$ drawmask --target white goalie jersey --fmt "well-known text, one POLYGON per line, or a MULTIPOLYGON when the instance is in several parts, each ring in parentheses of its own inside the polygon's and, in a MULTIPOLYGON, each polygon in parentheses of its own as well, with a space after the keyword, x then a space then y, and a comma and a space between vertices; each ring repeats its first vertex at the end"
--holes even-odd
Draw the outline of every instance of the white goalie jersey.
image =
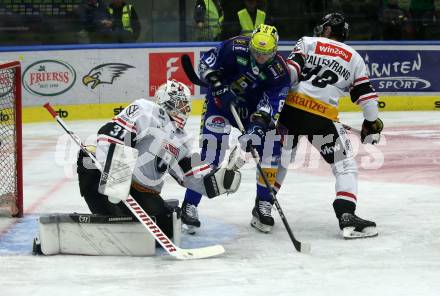
POLYGON ((322 37, 302 37, 296 44, 287 61, 290 70, 292 83, 291 89, 291 93, 286 101, 286 104, 335 120, 337 119, 337 110, 340 98, 348 90, 352 101, 362 107, 369 102, 377 105, 378 97, 369 80, 367 69, 362 57, 350 46, 334 40, 322 37))
POLYGON ((164 176, 168 173, 182 185, 205 195, 202 177, 211 170, 208 165, 194 166, 191 162, 190 138, 183 129, 178 129, 164 109, 154 102, 144 99, 140 99, 135 101, 100 129, 98 133, 96 156, 101 165, 105 163, 110 144, 115 143, 130 146, 138 150, 138 157, 132 177, 132 181, 145 188, 160 193, 164 182, 164 176), (194 174, 195 170, 202 173, 194 174))

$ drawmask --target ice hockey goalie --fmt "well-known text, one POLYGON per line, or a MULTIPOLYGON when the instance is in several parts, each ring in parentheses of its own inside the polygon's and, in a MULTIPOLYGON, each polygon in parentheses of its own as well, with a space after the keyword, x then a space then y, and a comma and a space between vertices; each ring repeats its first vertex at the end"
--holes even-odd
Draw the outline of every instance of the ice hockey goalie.
POLYGON ((211 198, 221 194, 235 192, 240 184, 241 176, 236 167, 230 164, 214 169, 200 161, 200 156, 192 154, 190 138, 184 128, 191 110, 190 92, 187 86, 175 80, 169 80, 156 91, 156 102, 143 99, 136 100, 110 121, 103 125, 98 132, 96 147, 88 147, 89 151, 94 153, 103 170, 102 174, 87 154, 81 151, 78 158, 78 175, 80 191, 92 214, 51 215, 40 218, 40 231, 35 243, 35 250, 44 254, 55 254, 60 253, 98 255, 154 255, 154 240, 133 217, 130 210, 120 201, 130 196, 135 199, 146 212, 155 219, 157 224, 166 235, 178 243, 180 235, 180 219, 178 201, 166 201, 160 196, 166 174, 170 175, 181 185, 196 191, 211 198))

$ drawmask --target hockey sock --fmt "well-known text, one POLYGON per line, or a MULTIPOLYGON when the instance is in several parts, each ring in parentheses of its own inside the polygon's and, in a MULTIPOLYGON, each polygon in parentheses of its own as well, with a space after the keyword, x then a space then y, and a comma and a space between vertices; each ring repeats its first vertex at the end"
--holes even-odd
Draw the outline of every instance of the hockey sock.
POLYGON ((192 204, 196 206, 200 203, 202 196, 201 194, 197 192, 190 189, 187 189, 184 200, 186 202, 192 204))

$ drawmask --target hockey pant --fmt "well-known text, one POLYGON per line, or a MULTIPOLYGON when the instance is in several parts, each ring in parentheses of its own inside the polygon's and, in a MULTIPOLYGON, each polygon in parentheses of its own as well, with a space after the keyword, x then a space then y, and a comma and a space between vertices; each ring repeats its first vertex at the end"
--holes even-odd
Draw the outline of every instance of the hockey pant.
POLYGON ((281 133, 286 135, 283 139, 282 159, 281 163, 285 166, 294 160, 300 135, 301 136, 306 136, 308 140, 320 153, 320 154, 331 167, 336 180, 335 186, 336 196, 333 205, 335 213, 338 218, 344 213, 354 213, 356 208, 357 196, 357 166, 353 156, 352 146, 346 131, 340 123, 331 120, 311 113, 288 106, 284 106, 278 126, 281 133))
MULTIPOLYGON (((231 127, 238 127, 231 113, 219 110, 212 104, 205 102, 204 111, 201 124, 200 147, 201 145, 201 160, 214 166, 218 166, 222 162, 229 147, 229 138, 231 131, 231 127)), ((278 163, 281 152, 281 146, 274 130, 267 133, 265 144, 256 147, 261 160, 260 163, 269 182, 273 186, 279 182, 276 181, 278 168, 278 163)), ((257 170, 257 191, 256 193, 260 200, 271 201, 271 196, 263 180, 257 170)), ((200 202, 202 195, 188 188, 185 195, 185 202, 196 205, 200 202)), ((243 124, 246 130, 249 123, 249 116, 254 112, 243 106, 238 106, 237 111, 241 118, 243 124)))

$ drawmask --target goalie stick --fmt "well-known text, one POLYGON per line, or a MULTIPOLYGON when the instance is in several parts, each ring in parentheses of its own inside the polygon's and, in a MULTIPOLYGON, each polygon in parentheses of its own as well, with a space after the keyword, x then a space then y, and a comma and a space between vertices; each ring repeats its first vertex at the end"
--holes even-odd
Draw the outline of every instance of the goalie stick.
MULTIPOLYGON (((274 193, 274 191, 262 169, 258 161, 258 155, 253 147, 251 150, 252 157, 255 159, 257 168, 267 188, 268 188, 275 205, 280 216, 291 240, 294 245, 295 249, 299 252, 306 253, 310 253, 311 247, 309 243, 303 243, 297 240, 294 235, 278 201, 274 193)), ((190 81, 194 84, 205 87, 208 87, 209 85, 201 80, 195 72, 190 57, 184 53, 181 58, 181 63, 185 73, 190 81)), ((241 133, 245 133, 244 127, 236 110, 234 105, 231 104, 231 111, 238 125, 239 129, 241 133)))
MULTIPOLYGON (((180 248, 173 243, 162 231, 154 221, 130 195, 127 199, 122 201, 127 207, 165 250, 170 255, 177 259, 185 260, 190 259, 199 259, 211 257, 219 255, 225 252, 224 246, 216 245, 201 248, 189 249, 184 249, 180 248)), ((103 170, 99 162, 97 162, 96 157, 90 152, 86 148, 79 138, 70 130, 69 130, 64 122, 58 115, 48 102, 44 106, 47 110, 66 132, 75 142, 80 148, 84 152, 92 159, 98 169, 102 172, 103 170)))

